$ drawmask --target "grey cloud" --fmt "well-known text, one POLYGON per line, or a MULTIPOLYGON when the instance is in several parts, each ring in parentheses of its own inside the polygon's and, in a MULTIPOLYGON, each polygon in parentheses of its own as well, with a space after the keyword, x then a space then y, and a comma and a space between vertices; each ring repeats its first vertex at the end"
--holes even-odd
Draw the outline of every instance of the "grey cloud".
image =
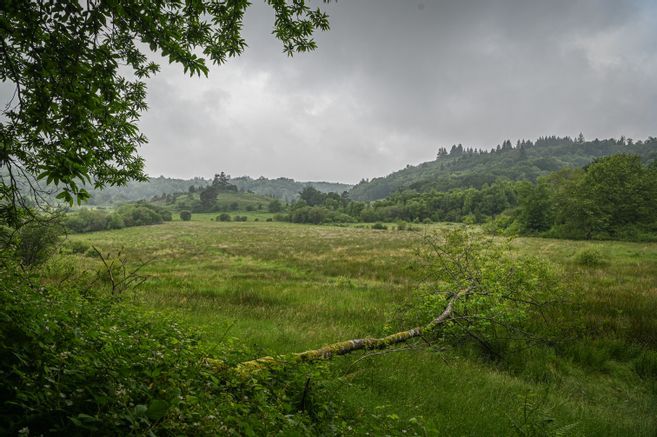
POLYGON ((141 124, 152 142, 143 149, 149 173, 182 176, 208 175, 220 170, 241 174, 349 181, 385 174, 411 163, 432 159, 438 146, 460 143, 475 146, 492 146, 507 138, 533 138, 545 134, 575 135, 581 131, 588 137, 627 136, 638 138, 653 135, 657 105, 657 37, 657 10, 651 1, 566 0, 542 1, 442 1, 342 0, 326 7, 331 16, 332 31, 318 35, 319 50, 289 59, 281 53, 281 46, 271 35, 271 11, 257 1, 247 15, 245 31, 249 47, 243 56, 211 71, 210 79, 186 79, 177 67, 164 66, 163 72, 149 83, 149 110, 141 124))

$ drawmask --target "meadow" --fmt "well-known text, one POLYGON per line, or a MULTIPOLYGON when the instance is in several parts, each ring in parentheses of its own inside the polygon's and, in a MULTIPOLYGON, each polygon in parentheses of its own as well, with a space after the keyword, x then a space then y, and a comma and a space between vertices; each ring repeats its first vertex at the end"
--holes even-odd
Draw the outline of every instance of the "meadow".
MULTIPOLYGON (((331 360, 326 370, 329 375, 320 383, 338 410, 346 411, 354 434, 491 435, 655 435, 657 428, 657 325, 654 311, 657 306, 657 243, 592 242, 523 238, 512 241, 513 256, 537 256, 554 265, 562 284, 575 299, 558 310, 567 322, 558 344, 538 345, 515 355, 495 360, 454 343, 425 345, 422 341, 388 353, 356 354, 331 360)), ((264 221, 267 213, 252 213, 248 222, 213 222, 214 214, 195 214, 189 223, 176 220, 164 224, 69 236, 65 246, 92 245, 105 254, 121 252, 135 265, 149 260, 141 272, 149 278, 129 297, 146 311, 171 316, 197 331, 203 342, 211 346, 228 341, 240 341, 253 357, 301 351, 340 340, 385 334, 399 307, 410 302, 425 279, 415 260, 424 233, 441 232, 450 225, 418 225, 419 231, 376 230, 353 226, 314 226, 264 221)), ((53 261, 73 264, 77 271, 94 271, 102 267, 99 258, 65 250, 53 261)))

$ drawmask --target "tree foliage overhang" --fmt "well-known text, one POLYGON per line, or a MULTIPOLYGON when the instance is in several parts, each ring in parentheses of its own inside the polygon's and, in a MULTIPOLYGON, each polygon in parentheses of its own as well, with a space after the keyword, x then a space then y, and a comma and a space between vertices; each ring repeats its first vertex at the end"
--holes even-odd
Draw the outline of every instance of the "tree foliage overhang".
MULTIPOLYGON (((247 45, 242 35, 244 14, 251 2, 241 0, 5 0, 0 12, 0 81, 13 86, 13 90, 4 105, 0 125, 0 219, 10 223, 15 222, 25 199, 21 195, 20 180, 33 195, 40 181, 58 186, 58 199, 71 203, 89 198, 84 184, 100 188, 146 178, 143 159, 138 155, 138 148, 147 141, 137 124, 140 114, 147 109, 145 79, 159 71, 159 65, 148 56, 149 51, 183 66, 185 73, 192 75, 208 75, 209 63, 221 64, 243 52, 247 45)), ((272 33, 282 42, 284 52, 290 55, 315 49, 314 32, 329 29, 328 17, 322 10, 311 8, 308 0, 264 0, 276 13, 272 33)))

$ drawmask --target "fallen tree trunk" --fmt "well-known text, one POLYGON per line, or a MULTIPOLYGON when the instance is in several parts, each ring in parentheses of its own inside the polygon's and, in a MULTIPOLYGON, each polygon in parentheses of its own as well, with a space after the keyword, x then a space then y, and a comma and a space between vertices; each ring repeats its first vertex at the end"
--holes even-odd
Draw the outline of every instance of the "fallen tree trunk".
POLYGON ((404 342, 430 331, 449 320, 453 311, 453 306, 456 301, 471 292, 473 288, 467 288, 456 293, 450 298, 443 312, 426 325, 399 332, 380 338, 363 338, 344 341, 326 345, 316 349, 274 357, 268 356, 240 363, 236 367, 237 371, 247 374, 274 364, 289 362, 307 362, 330 359, 335 356, 345 355, 360 350, 371 350, 384 349, 393 345, 404 342))

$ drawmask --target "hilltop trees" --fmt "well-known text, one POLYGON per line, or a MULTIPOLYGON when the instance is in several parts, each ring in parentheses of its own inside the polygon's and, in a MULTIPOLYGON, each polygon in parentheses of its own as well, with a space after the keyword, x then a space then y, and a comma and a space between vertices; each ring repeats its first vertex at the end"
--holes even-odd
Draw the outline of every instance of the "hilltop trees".
POLYGON ((212 184, 199 191, 199 195, 202 211, 212 211, 215 209, 218 196, 222 192, 237 192, 237 187, 229 183, 230 176, 225 174, 222 170, 219 174, 215 174, 212 184))

